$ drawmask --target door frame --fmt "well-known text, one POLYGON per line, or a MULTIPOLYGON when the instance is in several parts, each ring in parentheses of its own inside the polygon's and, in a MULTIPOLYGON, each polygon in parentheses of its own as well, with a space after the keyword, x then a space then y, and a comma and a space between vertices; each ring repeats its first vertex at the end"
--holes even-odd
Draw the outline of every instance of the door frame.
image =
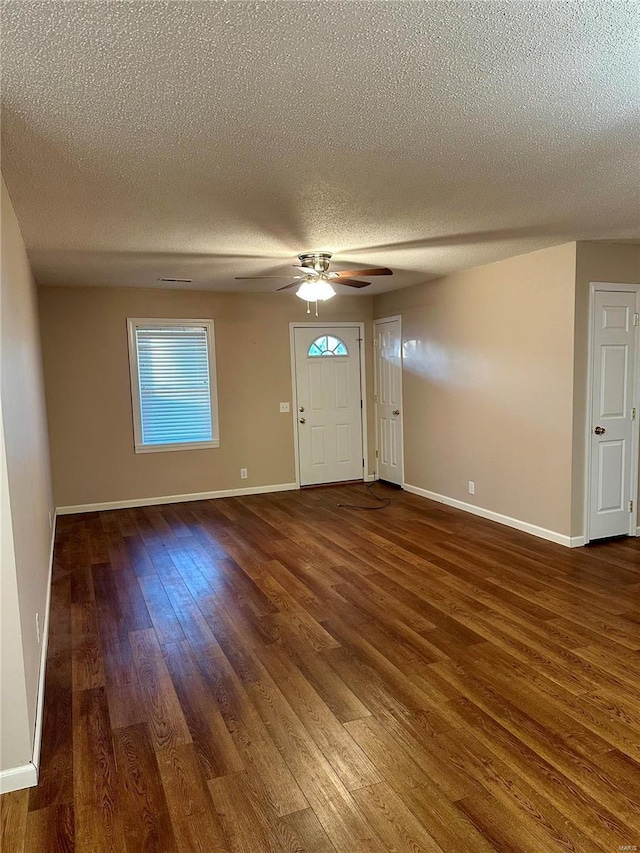
POLYGON ((299 446, 297 423, 298 415, 297 384, 295 350, 295 328, 315 328, 322 329, 348 327, 359 328, 360 390, 362 403, 361 412, 361 423, 363 463, 363 481, 367 481, 369 477, 367 470, 368 464, 368 444, 367 437, 368 431, 367 416, 366 375, 365 348, 365 323, 360 321, 320 321, 298 322, 289 322, 292 393, 292 419, 294 439, 295 473, 296 488, 301 489, 299 446))
MULTIPOLYGON (((404 451, 404 418, 403 395, 403 374, 404 366, 402 336, 402 315, 398 314, 374 319, 374 332, 373 341, 374 355, 373 359, 374 363, 374 411, 375 433, 375 447, 376 453, 379 449, 378 418, 378 399, 377 401, 378 387, 377 358, 376 354, 377 344, 376 326, 383 323, 393 321, 399 321, 400 327, 400 403, 402 431, 401 476, 401 487, 404 488, 405 482, 404 451)), ((379 480, 379 459, 376 455, 375 466, 375 479, 379 480)))
MULTIPOLYGON (((591 467, 591 439, 594 367, 594 323, 595 293, 604 291, 636 293, 636 306, 640 312, 640 284, 601 282, 590 282, 589 299, 588 324, 587 394, 586 399, 585 444, 584 533, 584 544, 590 543, 590 513, 592 484, 591 467)), ((630 516, 628 536, 640 536, 638 501, 638 476, 640 432, 640 325, 636 334, 636 344, 634 356, 634 382, 631 406, 635 406, 637 412, 636 429, 632 431, 630 464, 632 471, 632 480, 631 497, 635 510, 630 516)))

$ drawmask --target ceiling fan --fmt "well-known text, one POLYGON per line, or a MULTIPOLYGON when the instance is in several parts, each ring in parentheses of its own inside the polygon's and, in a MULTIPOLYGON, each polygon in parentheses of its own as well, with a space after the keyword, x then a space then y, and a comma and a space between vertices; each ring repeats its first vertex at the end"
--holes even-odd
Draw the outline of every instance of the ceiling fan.
MULTIPOLYGON (((292 276, 295 280, 291 283, 279 288, 278 292, 292 288, 298 287, 296 295, 308 302, 326 301, 336 294, 333 284, 338 284, 350 287, 359 288, 369 286, 370 282, 356 280, 362 276, 366 277, 382 275, 393 275, 392 270, 387 268, 374 268, 354 270, 329 271, 330 261, 332 256, 331 252, 309 252, 298 255, 300 265, 293 265, 294 269, 299 270, 301 274, 292 276)), ((239 280, 281 278, 287 276, 248 276, 235 278, 239 280)))

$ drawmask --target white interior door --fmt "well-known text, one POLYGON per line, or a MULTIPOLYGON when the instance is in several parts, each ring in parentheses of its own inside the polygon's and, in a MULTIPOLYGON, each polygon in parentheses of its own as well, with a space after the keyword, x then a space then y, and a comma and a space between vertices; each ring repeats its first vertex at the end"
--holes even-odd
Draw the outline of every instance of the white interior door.
POLYGON ((632 472, 633 446, 633 431, 637 426, 633 410, 634 402, 637 324, 637 294, 633 292, 595 291, 593 304, 591 436, 589 514, 589 540, 630 533, 632 514, 631 499, 635 490, 632 477, 637 477, 637 470, 632 472))
POLYGON ((300 485, 308 485, 362 479, 364 474, 360 364, 360 327, 295 327, 294 332, 298 444, 300 485))
POLYGON ((375 361, 376 395, 375 401, 376 413, 377 459, 377 472, 380 479, 399 485, 403 482, 402 462, 403 458, 401 326, 400 317, 375 321, 375 361))

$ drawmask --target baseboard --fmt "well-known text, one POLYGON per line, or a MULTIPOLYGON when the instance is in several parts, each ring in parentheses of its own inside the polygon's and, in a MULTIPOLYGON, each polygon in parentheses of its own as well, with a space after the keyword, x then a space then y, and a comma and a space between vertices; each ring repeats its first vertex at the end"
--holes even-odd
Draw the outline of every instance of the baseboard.
POLYGON ((504 525, 555 543, 568 547, 578 547, 584 545, 584 536, 572 537, 525 522, 469 503, 445 496, 405 483, 403 487, 406 491, 438 502, 504 525))
POLYGON ((47 594, 42 632, 42 644, 40 664, 34 737, 33 756, 32 762, 36 771, 36 784, 39 770, 44 714, 44 703, 46 668, 48 645, 52 587, 52 580, 56 525, 58 512, 54 511, 52 527, 52 532, 49 563, 47 594))
POLYGON ((279 484, 222 490, 198 493, 162 496, 70 506, 63 506, 56 509, 57 515, 62 515, 107 510, 159 505, 163 504, 205 500, 246 495, 253 495, 294 490, 298 488, 296 483, 279 484))
POLYGON ((639 536, 640 538, 640 526, 639 524, 636 528, 636 536, 639 536))
POLYGON ((365 474, 363 480, 366 482, 372 482, 376 480, 377 479, 375 473, 370 473, 372 474, 365 474))
POLYGON ((31 761, 28 764, 0 771, 0 795, 14 791, 36 786, 38 782, 38 774, 35 766, 31 761))
POLYGON ((32 761, 24 765, 0 771, 0 794, 8 793, 14 791, 36 786, 38 782, 44 711, 44 692, 48 644, 52 582, 53 560, 55 541, 56 519, 58 515, 54 512, 51 538, 46 599, 44 617, 38 683, 36 714, 35 718, 32 761))

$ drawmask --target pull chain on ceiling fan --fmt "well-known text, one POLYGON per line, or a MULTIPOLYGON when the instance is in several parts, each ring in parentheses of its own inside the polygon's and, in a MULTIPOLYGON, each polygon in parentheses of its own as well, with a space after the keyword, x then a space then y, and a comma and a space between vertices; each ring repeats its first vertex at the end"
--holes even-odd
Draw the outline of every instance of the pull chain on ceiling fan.
MULTIPOLYGON (((317 302, 332 298, 336 293, 333 285, 338 284, 350 287, 361 288, 369 286, 370 282, 356 280, 362 276, 366 277, 382 275, 393 275, 392 270, 387 268, 374 268, 354 270, 328 271, 332 255, 328 252, 313 252, 299 254, 300 265, 292 265, 303 274, 293 276, 295 280, 289 284, 279 288, 278 291, 283 291, 291 288, 298 287, 296 295, 309 303, 315 301, 317 314, 317 302)), ((235 278, 241 280, 282 278, 286 276, 247 276, 235 278)))

